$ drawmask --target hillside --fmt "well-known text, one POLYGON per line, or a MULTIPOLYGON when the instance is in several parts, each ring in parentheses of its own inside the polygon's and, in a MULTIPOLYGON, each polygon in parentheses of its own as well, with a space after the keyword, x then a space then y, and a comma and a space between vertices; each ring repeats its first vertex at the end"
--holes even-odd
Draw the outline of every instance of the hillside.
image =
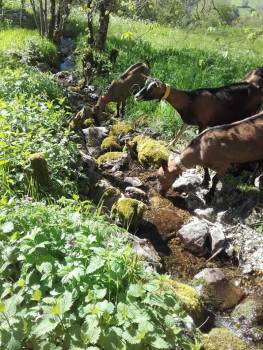
MULTIPOLYGON (((172 28, 155 23, 112 15, 105 50, 101 52, 91 49, 96 61, 87 83, 83 78, 83 57, 91 52, 87 45, 86 12, 74 5, 60 43, 41 37, 35 27, 31 8, 28 3, 22 25, 17 20, 19 2, 6 2, 8 15, 0 25, 0 301, 0 350, 215 350, 249 350, 260 350, 263 343, 262 316, 263 226, 262 217, 263 199, 260 181, 263 167, 251 164, 244 170, 225 176, 210 203, 205 200, 208 190, 202 187, 202 169, 187 169, 164 197, 159 193, 156 171, 167 159, 171 150, 167 144, 183 121, 172 106, 163 101, 136 102, 133 97, 128 100, 124 119, 116 118, 116 105, 109 102, 98 127, 94 116, 94 106, 111 81, 133 63, 148 60, 151 75, 178 88, 188 90, 207 86, 216 87, 241 80, 248 71, 262 65, 263 59, 262 46, 263 40, 256 27, 229 26, 186 28, 172 28), (108 57, 113 48, 119 50, 116 64, 111 63, 108 57), (259 180, 257 186, 251 181, 252 173, 259 180)), ((190 125, 175 149, 180 152, 196 134, 196 127, 190 125)))

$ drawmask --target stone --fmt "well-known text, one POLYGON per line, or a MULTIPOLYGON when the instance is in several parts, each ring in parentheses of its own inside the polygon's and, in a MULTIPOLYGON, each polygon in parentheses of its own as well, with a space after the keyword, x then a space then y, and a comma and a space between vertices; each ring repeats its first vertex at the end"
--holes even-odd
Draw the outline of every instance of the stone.
POLYGON ((93 122, 92 115, 92 111, 91 107, 87 106, 83 106, 80 111, 78 111, 76 115, 72 118, 69 124, 70 128, 76 130, 80 129, 86 126, 88 126, 86 122, 87 120, 91 120, 91 122, 93 122))
POLYGON ((129 158, 128 154, 124 152, 109 152, 100 156, 97 160, 97 162, 101 168, 106 169, 110 169, 110 172, 114 173, 118 171, 123 169, 128 164, 129 158))
POLYGON ((202 180, 201 176, 197 173, 195 169, 190 169, 186 171, 173 183, 173 185, 172 186, 175 191, 182 192, 191 192, 195 190, 201 186, 202 180))
POLYGON ((218 268, 206 268, 194 276, 196 290, 205 305, 212 306, 216 309, 221 310, 225 310, 234 307, 243 298, 244 294, 240 288, 236 287, 230 282, 226 278, 222 270, 218 268))
POLYGON ((204 209, 196 209, 194 210, 194 214, 200 219, 205 219, 210 221, 214 221, 215 217, 215 213, 214 208, 206 208, 204 209))
POLYGON ((251 295, 246 298, 239 304, 235 308, 232 312, 231 316, 234 320, 238 328, 243 334, 245 336, 251 339, 255 342, 263 342, 263 295, 259 296, 260 295, 251 295))
POLYGON ((224 247, 225 241, 225 237, 224 233, 223 226, 219 224, 214 224, 210 229, 211 245, 211 253, 213 254, 219 250, 219 249, 224 247))
POLYGON ((101 145, 101 150, 108 152, 118 151, 118 152, 122 150, 121 146, 118 143, 118 138, 115 136, 107 136, 103 141, 101 145))
POLYGON ((202 335, 201 339, 203 344, 203 349, 206 350, 249 350, 249 348, 245 342, 233 334, 228 330, 225 328, 213 328, 208 334, 202 335))
POLYGON ((125 190, 125 196, 139 200, 145 203, 149 202, 148 201, 148 198, 146 193, 142 190, 138 188, 134 187, 126 187, 125 190))
POLYGON ((95 203, 100 204, 109 209, 111 209, 115 202, 116 203, 121 197, 121 193, 119 189, 114 187, 110 184, 110 182, 105 179, 100 179, 95 185, 95 186, 91 194, 91 196, 95 203))
POLYGON ((194 288, 186 284, 178 282, 178 281, 170 279, 166 283, 167 286, 176 296, 183 309, 194 319, 196 326, 200 326, 205 319, 206 313, 199 296, 198 295, 194 288))
POLYGON ((113 136, 120 137, 129 133, 133 131, 133 127, 131 123, 125 122, 120 122, 113 125, 110 131, 110 136, 113 136))
POLYGON ((108 134, 108 129, 104 127, 91 127, 87 128, 82 130, 82 131, 84 135, 86 143, 86 148, 88 152, 91 156, 96 158, 97 157, 102 153, 101 150, 100 146, 104 138, 106 138, 108 134))
POLYGON ((256 187, 260 190, 263 190, 263 174, 262 174, 256 178, 254 182, 255 186, 256 187))
POLYGON ((155 140, 147 136, 141 136, 139 135, 134 138, 131 143, 134 148, 136 149, 138 160, 140 164, 147 168, 156 168, 160 167, 163 161, 167 161, 168 160, 169 152, 163 142, 155 140))
POLYGON ((158 236, 160 236, 163 241, 167 241, 176 236, 178 231, 189 218, 190 214, 186 211, 176 207, 171 203, 171 201, 163 197, 155 195, 155 196, 150 197, 150 204, 144 214, 144 220, 146 224, 151 227, 151 230, 155 231, 158 236))
POLYGON ((82 130, 82 131, 85 137, 86 145, 91 147, 100 146, 104 138, 106 138, 108 134, 108 129, 105 127, 91 127, 87 128, 82 130))
POLYGON ((133 187, 141 187, 142 185, 142 184, 141 180, 137 177, 125 177, 124 180, 125 183, 127 183, 133 187))
POLYGON ((145 204, 135 199, 129 198, 121 198, 114 205, 112 208, 112 216, 115 220, 115 221, 123 226, 128 229, 128 228, 132 228, 133 229, 137 228, 143 216, 143 213, 146 208, 145 204))
POLYGON ((34 153, 29 156, 28 159, 30 163, 30 165, 32 169, 34 178, 37 183, 42 186, 47 186, 49 183, 50 178, 49 175, 48 165, 46 160, 43 154, 39 153, 34 153))
POLYGON ((158 254, 150 241, 146 239, 142 239, 130 233, 128 233, 128 240, 132 242, 133 248, 137 255, 139 259, 145 267, 146 271, 151 273, 153 272, 157 272, 157 271, 161 266, 161 260, 158 254))
POLYGON ((178 237, 180 238, 186 249, 197 255, 202 256, 207 255, 208 251, 209 227, 206 223, 199 220, 195 218, 193 218, 190 222, 181 227, 181 228, 178 232, 178 237))

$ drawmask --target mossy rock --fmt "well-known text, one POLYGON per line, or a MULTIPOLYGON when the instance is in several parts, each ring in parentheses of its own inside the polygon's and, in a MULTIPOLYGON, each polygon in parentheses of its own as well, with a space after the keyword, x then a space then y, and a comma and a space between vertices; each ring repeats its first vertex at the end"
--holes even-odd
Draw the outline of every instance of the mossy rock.
POLYGON ((114 114, 116 115, 117 113, 117 106, 115 102, 111 102, 107 103, 107 104, 105 108, 105 110, 107 113, 114 114))
POLYGON ((129 198, 122 198, 117 201, 112 208, 112 217, 123 226, 126 228, 136 228, 141 220, 143 216, 144 211, 146 208, 145 204, 135 199, 129 198))
POLYGON ((132 141, 132 143, 136 149, 137 154, 139 162, 145 167, 156 168, 160 167, 162 163, 162 162, 168 160, 169 155, 169 151, 168 150, 162 142, 153 139, 147 136, 136 136, 132 141))
POLYGON ((170 280, 167 282, 168 286, 176 296, 183 309, 192 317, 195 322, 196 325, 198 326, 204 322, 206 316, 206 312, 197 293, 194 288, 186 284, 178 282, 174 280, 170 280))
POLYGON ((112 161, 119 160, 127 155, 123 152, 109 152, 102 155, 97 159, 97 163, 100 165, 109 161, 112 161))
POLYGON ((118 140, 116 136, 107 136, 103 141, 101 145, 101 150, 109 152, 115 151, 119 151, 118 152, 122 150, 121 146, 118 144, 118 140))
POLYGON ((124 122, 120 122, 113 125, 110 131, 110 136, 115 136, 119 137, 123 135, 125 135, 133 131, 133 128, 131 123, 124 122))
POLYGON ((74 130, 78 130, 92 125, 94 124, 94 121, 92 117, 92 111, 91 107, 87 106, 84 106, 74 117, 70 122, 69 124, 70 128, 74 130))
POLYGON ((46 159, 45 159, 43 154, 39 153, 34 153, 29 156, 28 159, 30 162, 31 167, 33 171, 33 174, 34 178, 39 185, 46 186, 49 184, 49 176, 48 165, 46 159))
POLYGON ((249 350, 249 349, 246 343, 234 335, 228 330, 224 328, 214 328, 208 333, 210 334, 204 335, 202 336, 203 348, 205 350, 249 350))

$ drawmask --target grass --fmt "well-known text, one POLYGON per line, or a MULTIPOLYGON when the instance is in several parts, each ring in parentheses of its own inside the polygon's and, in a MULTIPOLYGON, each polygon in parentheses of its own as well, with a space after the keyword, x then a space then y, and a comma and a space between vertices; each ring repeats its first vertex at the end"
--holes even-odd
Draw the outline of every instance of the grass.
MULTIPOLYGON (((108 51, 114 47, 120 51, 116 66, 106 75, 95 78, 95 84, 105 90, 107 85, 129 66, 135 62, 148 60, 151 65, 151 75, 169 83, 180 89, 193 89, 207 86, 216 87, 240 80, 250 70, 263 64, 263 57, 261 48, 263 43, 262 36, 253 40, 248 36, 256 30, 252 28, 238 28, 222 27, 209 30, 205 29, 186 30, 161 26, 158 24, 148 23, 144 21, 134 21, 130 19, 121 19, 117 17, 112 17, 109 32, 108 51)), ((167 138, 171 137, 181 121, 174 109, 165 103, 153 102, 135 102, 130 98, 127 109, 127 117, 152 126, 159 131, 167 138)), ((81 34, 78 40, 77 46, 80 53, 86 48, 85 35, 81 34)), ((193 136, 191 129, 189 129, 188 140, 193 136)))

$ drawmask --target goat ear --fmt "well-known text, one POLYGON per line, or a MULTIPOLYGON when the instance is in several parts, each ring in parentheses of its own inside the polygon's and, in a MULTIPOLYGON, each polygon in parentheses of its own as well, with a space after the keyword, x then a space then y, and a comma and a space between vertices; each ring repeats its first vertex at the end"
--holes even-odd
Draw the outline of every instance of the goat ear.
POLYGON ((162 167, 164 171, 168 170, 168 160, 162 160, 161 163, 161 167, 162 167))

